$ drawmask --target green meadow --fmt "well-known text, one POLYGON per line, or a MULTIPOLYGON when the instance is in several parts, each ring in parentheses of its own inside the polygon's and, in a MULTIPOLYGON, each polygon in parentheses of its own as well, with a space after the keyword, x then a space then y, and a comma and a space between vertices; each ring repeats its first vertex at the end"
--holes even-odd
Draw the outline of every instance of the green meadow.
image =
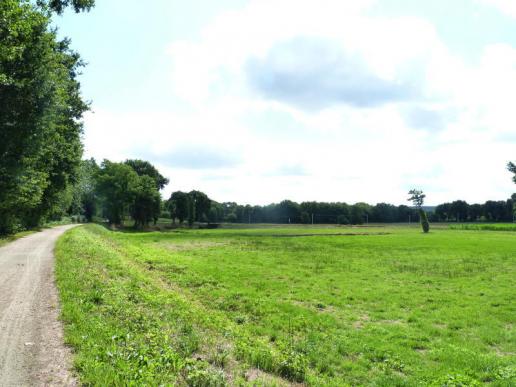
POLYGON ((435 229, 424 235, 418 227, 277 227, 245 229, 173 230, 158 232, 117 232, 92 224, 70 230, 58 241, 56 274, 61 296, 66 342, 74 349, 74 366, 84 385, 180 385, 203 386, 241 385, 378 386, 514 386, 516 382, 516 235, 512 232, 480 230, 435 229))

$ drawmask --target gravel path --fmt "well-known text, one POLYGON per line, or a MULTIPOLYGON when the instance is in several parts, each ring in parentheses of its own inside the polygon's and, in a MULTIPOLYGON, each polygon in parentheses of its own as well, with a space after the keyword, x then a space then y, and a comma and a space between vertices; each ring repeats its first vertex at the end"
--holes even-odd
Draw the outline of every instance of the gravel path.
POLYGON ((54 258, 53 251, 57 237, 75 225, 66 225, 45 230, 19 239, 0 248, 0 386, 73 386, 78 384, 70 372, 70 350, 64 346, 62 327, 59 321, 58 297, 54 277, 54 258))

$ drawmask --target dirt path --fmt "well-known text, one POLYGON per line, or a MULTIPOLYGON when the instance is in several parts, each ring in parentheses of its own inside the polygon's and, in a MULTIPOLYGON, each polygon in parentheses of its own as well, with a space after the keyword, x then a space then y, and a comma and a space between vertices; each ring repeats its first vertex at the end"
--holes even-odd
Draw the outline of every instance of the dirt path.
POLYGON ((54 258, 53 251, 56 239, 74 225, 67 225, 44 230, 15 241, 0 248, 0 386, 72 386, 77 384, 70 372, 69 351, 63 344, 62 326, 58 320, 58 298, 54 280, 54 258))

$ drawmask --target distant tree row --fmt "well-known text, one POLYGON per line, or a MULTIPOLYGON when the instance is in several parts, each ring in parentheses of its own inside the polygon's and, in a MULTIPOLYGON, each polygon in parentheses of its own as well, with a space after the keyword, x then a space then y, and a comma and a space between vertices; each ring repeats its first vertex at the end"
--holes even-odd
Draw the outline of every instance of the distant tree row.
POLYGON ((385 203, 380 203, 374 206, 364 203, 359 203, 352 205, 340 202, 329 203, 325 202, 304 202, 300 204, 289 200, 263 206, 240 205, 234 202, 227 202, 219 203, 209 199, 207 195, 198 191, 192 191, 188 193, 177 191, 172 194, 170 199, 165 205, 169 210, 172 221, 182 223, 187 220, 190 224, 195 221, 200 222, 210 222, 217 223, 221 222, 236 223, 277 223, 282 224, 286 223, 325 224, 362 224, 368 222, 397 222, 418 221, 418 210, 405 205, 397 206, 385 203))
POLYGON ((512 222, 514 217, 514 210, 516 202, 516 194, 513 194, 510 199, 498 201, 487 201, 483 204, 469 204, 465 201, 461 200, 457 200, 450 203, 445 203, 438 205, 432 215, 432 221, 457 222, 472 222, 479 221, 502 222, 512 222))
POLYGON ((317 202, 313 201, 298 203, 288 200, 263 206, 240 205, 234 202, 226 202, 220 203, 210 199, 207 194, 197 190, 188 192, 174 191, 167 200, 162 200, 160 192, 169 181, 149 162, 141 160, 128 160, 119 163, 105 160, 99 165, 93 159, 81 161, 77 174, 76 182, 67 193, 69 197, 66 202, 69 206, 60 210, 60 214, 82 214, 88 222, 96 216, 107 220, 112 225, 122 225, 127 218, 133 219, 135 228, 144 228, 161 217, 170 219, 171 224, 186 224, 191 227, 194 223, 247 223, 308 224, 345 224, 421 222, 424 230, 428 226, 428 222, 503 221, 512 221, 516 202, 516 194, 504 201, 488 201, 483 204, 470 204, 461 200, 442 204, 436 207, 423 207, 424 193, 415 189, 409 192, 413 206, 379 203, 375 205, 364 203, 349 204, 342 202, 317 202))
POLYGON ((379 203, 375 205, 364 203, 349 204, 341 202, 306 202, 298 203, 288 200, 263 206, 240 205, 234 202, 226 202, 220 203, 210 200, 203 192, 195 191, 188 193, 178 191, 173 193, 170 200, 165 204, 165 208, 170 208, 170 217, 181 224, 185 221, 192 222, 265 223, 338 224, 393 223, 419 222, 422 210, 430 222, 459 222, 473 221, 508 222, 513 220, 514 210, 516 203, 516 194, 504 201, 488 201, 483 204, 470 204, 461 200, 442 204, 436 207, 422 207, 401 205, 397 206, 385 203, 379 203), (195 196, 203 198, 194 205, 195 196))

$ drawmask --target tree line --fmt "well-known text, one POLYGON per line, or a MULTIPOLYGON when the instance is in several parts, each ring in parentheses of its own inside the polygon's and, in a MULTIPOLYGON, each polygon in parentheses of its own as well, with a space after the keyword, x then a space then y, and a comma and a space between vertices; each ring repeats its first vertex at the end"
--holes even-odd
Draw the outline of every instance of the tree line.
MULTIPOLYGON (((288 200, 262 206, 241 205, 234 202, 226 202, 220 203, 210 200, 208 205, 203 205, 203 211, 198 211, 198 215, 192 217, 195 221, 239 223, 274 223, 285 224, 289 223, 310 224, 354 224, 377 223, 396 223, 419 222, 421 215, 418 206, 396 205, 385 203, 380 203, 373 205, 361 202, 354 204, 349 204, 342 202, 319 202, 313 201, 298 203, 288 200)), ((483 204, 469 204, 462 200, 441 204, 435 207, 421 207, 430 222, 513 222, 514 208, 516 201, 516 193, 510 199, 498 201, 488 201, 483 204)), ((175 192, 172 198, 181 198, 181 202, 174 203, 175 209, 169 214, 164 212, 163 217, 167 217, 180 222, 189 218, 187 193, 175 192)))
POLYGON ((195 190, 189 192, 175 191, 167 198, 162 199, 161 190, 170 182, 150 162, 136 159, 129 159, 123 162, 102 161, 99 165, 94 159, 80 161, 77 172, 76 183, 70 186, 69 193, 68 207, 56 212, 60 217, 64 215, 81 215, 86 221, 105 220, 111 225, 122 226, 127 219, 132 219, 135 228, 145 228, 152 223, 156 224, 159 218, 166 218, 170 224, 192 226, 196 223, 224 223, 331 224, 398 223, 421 222, 424 230, 428 230, 428 222, 503 221, 512 221, 516 202, 516 194, 504 201, 488 201, 483 204, 469 204, 462 200, 441 204, 436 207, 423 207, 424 194, 417 190, 410 190, 412 206, 383 203, 372 205, 362 202, 351 204, 340 202, 324 202, 308 201, 300 203, 288 200, 266 205, 242 205, 235 202, 218 202, 211 199, 203 192, 195 190))
POLYGON ((77 171, 82 157, 81 133, 82 129, 81 119, 88 106, 81 96, 77 76, 83 64, 78 54, 70 49, 70 40, 59 40, 54 29, 50 27, 51 16, 53 12, 61 13, 66 6, 71 5, 77 12, 92 6, 94 0, 40 0, 36 2, 20 0, 1 0, 0 5, 0 235, 36 226, 49 219, 55 218, 69 207, 72 201, 72 190, 78 179, 77 171))

